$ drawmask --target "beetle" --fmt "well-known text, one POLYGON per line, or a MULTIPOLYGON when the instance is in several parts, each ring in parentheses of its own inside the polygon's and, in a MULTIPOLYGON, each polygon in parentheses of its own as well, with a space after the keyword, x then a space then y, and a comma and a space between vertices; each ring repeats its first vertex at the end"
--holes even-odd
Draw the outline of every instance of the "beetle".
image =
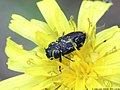
POLYGON ((61 61, 61 56, 63 56, 72 52, 75 50, 75 46, 79 51, 80 47, 82 47, 84 43, 86 38, 86 34, 82 32, 78 31, 74 32, 72 32, 65 35, 61 37, 60 37, 55 41, 57 42, 52 42, 49 44, 47 49, 45 49, 46 55, 46 56, 52 60, 53 58, 58 59, 56 58, 60 58, 60 63, 61 61), (73 45, 74 44, 76 45, 73 45))

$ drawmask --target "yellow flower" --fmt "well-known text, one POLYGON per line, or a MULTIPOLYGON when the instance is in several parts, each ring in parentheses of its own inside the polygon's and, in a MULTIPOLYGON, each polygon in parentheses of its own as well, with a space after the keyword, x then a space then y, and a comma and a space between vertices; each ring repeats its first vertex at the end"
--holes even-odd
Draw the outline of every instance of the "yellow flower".
POLYGON ((11 40, 11 37, 7 38, 7 45, 5 51, 8 57, 8 68, 15 71, 22 72, 23 74, 5 80, 0 82, 0 90, 92 90, 95 88, 105 88, 120 87, 120 41, 119 43, 120 37, 120 28, 114 26, 110 28, 100 32, 96 35, 96 24, 98 21, 113 3, 108 3, 100 1, 83 1, 79 12, 77 25, 77 27, 71 16, 69 22, 55 0, 44 0, 37 3, 38 7, 39 8, 47 23, 33 19, 29 21, 23 17, 19 15, 13 14, 11 22, 9 26, 11 30, 32 41, 37 45, 33 50, 28 51, 24 50, 23 46, 18 44, 11 40), (55 41, 64 34, 67 34, 71 32, 75 32, 76 31, 81 31, 86 33, 86 39, 84 45, 79 49, 81 50, 76 50, 66 55, 70 60, 62 56, 62 62, 59 62, 59 58, 51 60, 46 57, 45 48, 47 48, 50 43, 55 41), (61 68, 58 67, 61 66, 61 68))

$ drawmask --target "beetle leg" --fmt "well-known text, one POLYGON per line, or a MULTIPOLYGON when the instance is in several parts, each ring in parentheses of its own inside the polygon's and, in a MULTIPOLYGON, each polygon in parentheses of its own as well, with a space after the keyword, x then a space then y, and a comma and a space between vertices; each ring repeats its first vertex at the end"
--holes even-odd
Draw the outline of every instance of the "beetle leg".
MULTIPOLYGON (((62 56, 60 56, 59 61, 62 62, 62 56)), ((61 66, 59 66, 59 70, 61 73, 61 66)))
POLYGON ((66 56, 62 56, 72 61, 73 62, 75 61, 66 56))
POLYGON ((59 61, 62 62, 62 56, 60 56, 59 61))

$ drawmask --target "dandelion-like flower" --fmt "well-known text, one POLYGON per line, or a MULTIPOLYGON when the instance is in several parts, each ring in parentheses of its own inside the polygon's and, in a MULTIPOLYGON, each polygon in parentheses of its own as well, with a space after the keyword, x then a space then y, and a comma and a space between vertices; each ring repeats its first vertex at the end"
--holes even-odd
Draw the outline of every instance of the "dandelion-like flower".
POLYGON ((24 73, 24 74, 13 77, 0 82, 0 90, 91 90, 97 88, 107 88, 120 87, 120 41, 119 43, 120 37, 120 29, 116 26, 111 27, 96 34, 96 24, 102 16, 108 9, 112 4, 111 2, 93 1, 82 1, 81 7, 79 13, 77 26, 73 20, 72 16, 69 21, 67 19, 55 0, 43 0, 39 2, 38 1, 37 5, 45 19, 47 23, 33 19, 29 21, 23 17, 19 15, 13 14, 11 22, 9 26, 11 30, 28 39, 34 42, 37 46, 32 50, 24 50, 23 46, 16 43, 12 41, 10 37, 7 38, 7 45, 5 51, 8 57, 8 68, 12 70, 24 73), (65 55, 68 59, 62 56, 62 62, 59 61, 60 58, 51 60, 47 58, 45 50, 51 42, 55 42, 58 38, 63 36, 71 32, 75 32, 80 31, 86 33, 86 37, 84 45, 78 51, 73 43, 75 49, 74 51, 65 55))

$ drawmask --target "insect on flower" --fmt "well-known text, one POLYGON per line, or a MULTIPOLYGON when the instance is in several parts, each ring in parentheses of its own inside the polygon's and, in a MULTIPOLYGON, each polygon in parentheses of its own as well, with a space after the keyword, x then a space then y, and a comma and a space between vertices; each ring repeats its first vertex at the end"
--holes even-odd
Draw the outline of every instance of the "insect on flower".
POLYGON ((61 56, 65 56, 63 55, 68 54, 71 52, 75 50, 76 47, 79 51, 80 47, 82 47, 85 41, 86 35, 85 33, 78 31, 77 32, 73 32, 69 33, 62 37, 60 37, 55 41, 57 42, 53 42, 49 44, 47 49, 45 49, 46 53, 46 56, 52 60, 53 58, 58 59, 56 58, 60 58, 60 63, 61 61, 61 56), (76 45, 73 45, 74 44, 76 45))

